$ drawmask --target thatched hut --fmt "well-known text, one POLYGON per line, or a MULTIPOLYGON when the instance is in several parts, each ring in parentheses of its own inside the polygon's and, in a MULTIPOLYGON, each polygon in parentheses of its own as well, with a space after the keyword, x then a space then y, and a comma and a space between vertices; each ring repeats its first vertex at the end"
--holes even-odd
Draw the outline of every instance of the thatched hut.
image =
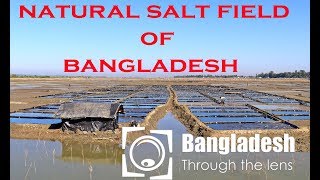
POLYGON ((114 103, 110 104, 106 103, 102 103, 80 102, 75 103, 66 103, 61 105, 55 116, 61 118, 62 122, 62 131, 68 130, 77 131, 75 130, 87 131, 91 132, 98 131, 115 130, 118 126, 118 113, 124 113, 123 106, 118 103, 114 103))

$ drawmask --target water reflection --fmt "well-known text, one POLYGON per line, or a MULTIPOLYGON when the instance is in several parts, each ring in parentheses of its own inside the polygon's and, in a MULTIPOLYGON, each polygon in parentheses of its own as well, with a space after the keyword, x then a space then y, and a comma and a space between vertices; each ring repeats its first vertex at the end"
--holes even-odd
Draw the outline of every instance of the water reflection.
POLYGON ((121 162, 121 155, 123 154, 123 150, 117 145, 110 145, 106 143, 101 143, 97 144, 91 143, 86 144, 71 142, 62 142, 62 154, 57 158, 64 161, 69 162, 79 162, 86 163, 84 162, 99 163, 120 164, 121 162))
POLYGON ((121 176, 121 159, 122 149, 115 145, 110 145, 106 143, 87 143, 87 144, 72 142, 46 141, 47 140, 30 140, 10 139, 10 147, 11 151, 10 156, 10 175, 11 179, 28 179, 32 180, 55 179, 59 180, 64 179, 76 180, 87 179, 105 179, 106 175, 111 179, 119 179, 121 176))
MULTIPOLYGON (((158 124, 157 129, 164 130, 173 129, 173 153, 168 153, 164 163, 154 172, 146 173, 146 176, 153 175, 161 175, 167 172, 168 163, 167 158, 172 157, 173 161, 173 179, 181 180, 194 179, 229 179, 246 180, 250 179, 259 180, 294 180, 309 179, 310 157, 310 153, 231 153, 228 155, 221 155, 217 153, 181 153, 181 134, 187 132, 184 126, 178 121, 174 117, 170 112, 158 124), (189 170, 185 170, 183 160, 189 160, 193 162, 206 162, 214 164, 230 160, 237 163, 237 169, 224 173, 214 170, 209 170, 205 171, 201 170, 195 171, 193 164, 189 170), (241 164, 239 164, 242 159, 246 159, 253 162, 261 161, 263 165, 263 170, 257 171, 251 169, 243 171, 239 169, 241 164), (280 167, 285 168, 289 162, 293 162, 293 170, 267 170, 268 160, 279 164, 283 163, 280 167)), ((39 140, 28 140, 10 139, 10 146, 11 151, 10 156, 10 177, 15 180, 22 179, 34 180, 53 179, 60 180, 64 179, 73 180, 79 180, 126 179, 121 177, 121 165, 123 150, 117 145, 112 145, 102 141, 98 143, 85 143, 65 141, 64 142, 39 140)), ((137 152, 137 158, 143 158, 152 152, 147 147, 137 152)), ((129 165, 128 169, 132 172, 139 171, 133 166, 129 165)), ((157 137, 162 140, 161 137, 157 137)))

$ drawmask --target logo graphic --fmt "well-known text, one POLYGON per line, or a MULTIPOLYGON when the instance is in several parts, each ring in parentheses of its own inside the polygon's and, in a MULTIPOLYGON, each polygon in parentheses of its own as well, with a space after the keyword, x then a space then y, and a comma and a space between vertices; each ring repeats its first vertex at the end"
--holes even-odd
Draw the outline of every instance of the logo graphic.
MULTIPOLYGON (((134 167, 142 171, 147 172, 151 172, 158 169, 163 163, 165 159, 166 155, 166 150, 164 145, 158 138, 149 135, 145 135, 138 138, 131 144, 129 151, 129 158, 134 167), (136 148, 143 144, 147 144, 152 146, 156 151, 158 162, 151 158, 141 158, 144 160, 138 161, 134 154, 136 148)), ((145 177, 144 173, 129 172, 127 166, 127 159, 126 154, 122 154, 122 177, 145 177)), ((122 127, 122 149, 125 149, 126 147, 127 134, 130 132, 141 131, 145 130, 145 127, 122 127)), ((168 149, 169 153, 172 153, 172 130, 150 130, 150 134, 166 135, 168 144, 168 149)), ((169 157, 168 168, 167 174, 155 176, 150 177, 151 180, 157 180, 172 179, 172 157, 169 157)))

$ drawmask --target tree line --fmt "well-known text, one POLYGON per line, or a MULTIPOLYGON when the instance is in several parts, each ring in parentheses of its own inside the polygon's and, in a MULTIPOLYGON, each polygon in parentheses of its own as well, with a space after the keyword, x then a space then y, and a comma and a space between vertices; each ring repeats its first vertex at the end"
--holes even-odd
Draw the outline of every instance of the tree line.
POLYGON ((10 78, 92 78, 89 76, 70 76, 54 75, 24 75, 16 74, 12 74, 11 73, 10 78))
POLYGON ((242 78, 251 77, 255 77, 253 76, 244 76, 240 75, 242 76, 236 75, 180 75, 178 76, 174 76, 174 78, 237 78, 237 77, 242 78))
POLYGON ((273 71, 268 72, 270 73, 261 73, 256 75, 257 78, 310 78, 310 72, 306 72, 305 70, 299 70, 301 71, 296 70, 293 72, 286 72, 276 73, 273 71))
POLYGON ((310 78, 310 72, 306 72, 305 70, 299 70, 301 71, 296 70, 293 72, 286 72, 276 73, 273 71, 267 72, 269 73, 264 73, 256 74, 256 76, 252 76, 226 75, 184 75, 174 76, 174 78, 310 78))

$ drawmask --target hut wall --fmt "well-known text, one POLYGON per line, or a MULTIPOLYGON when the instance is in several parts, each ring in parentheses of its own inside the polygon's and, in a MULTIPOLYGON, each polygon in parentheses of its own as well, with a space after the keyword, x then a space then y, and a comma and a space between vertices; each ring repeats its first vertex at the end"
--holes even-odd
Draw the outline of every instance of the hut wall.
POLYGON ((68 130, 72 131, 76 131, 76 130, 92 132, 98 131, 115 130, 117 127, 118 129, 118 124, 115 119, 111 119, 95 118, 83 118, 85 119, 80 119, 76 120, 72 119, 73 120, 66 119, 62 119, 62 130, 64 131, 68 130))

